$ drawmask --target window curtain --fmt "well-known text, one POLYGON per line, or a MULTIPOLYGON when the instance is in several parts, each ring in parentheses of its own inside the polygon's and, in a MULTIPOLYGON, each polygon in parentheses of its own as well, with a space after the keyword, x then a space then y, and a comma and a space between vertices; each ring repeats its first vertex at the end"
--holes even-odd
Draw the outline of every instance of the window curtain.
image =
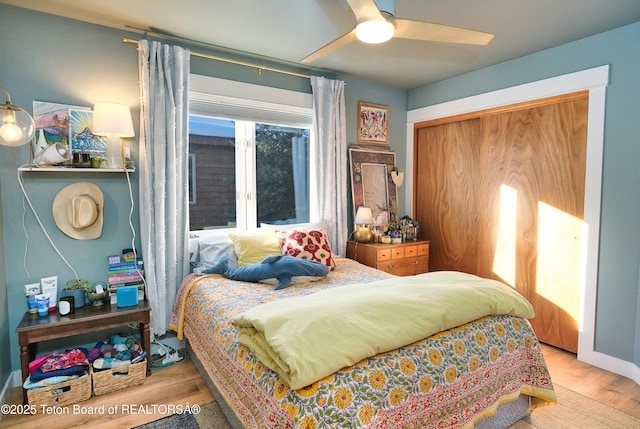
POLYGON ((344 255, 346 250, 346 243, 348 234, 347 219, 347 164, 346 121, 344 88, 345 82, 316 76, 312 76, 311 81, 313 96, 313 127, 315 138, 312 148, 318 161, 311 173, 311 189, 315 191, 316 199, 312 199, 311 203, 318 206, 311 208, 311 214, 320 218, 310 220, 326 222, 327 232, 333 254, 344 255))
POLYGON ((145 267, 146 291, 152 310, 151 328, 154 335, 160 336, 166 334, 172 305, 180 282, 189 272, 188 239, 188 97, 190 66, 190 51, 179 47, 141 39, 138 46, 139 73, 141 96, 141 117, 139 155, 139 192, 140 236, 145 267))

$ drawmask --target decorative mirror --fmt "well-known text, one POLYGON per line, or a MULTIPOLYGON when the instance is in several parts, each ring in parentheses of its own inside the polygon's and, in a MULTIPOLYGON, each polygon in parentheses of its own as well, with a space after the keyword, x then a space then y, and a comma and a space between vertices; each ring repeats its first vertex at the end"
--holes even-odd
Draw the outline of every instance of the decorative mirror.
POLYGON ((358 148, 350 148, 349 152, 351 171, 351 185, 354 217, 359 206, 366 206, 371 209, 375 223, 388 223, 388 213, 392 208, 397 211, 397 189, 389 174, 395 166, 395 152, 369 150, 358 148))

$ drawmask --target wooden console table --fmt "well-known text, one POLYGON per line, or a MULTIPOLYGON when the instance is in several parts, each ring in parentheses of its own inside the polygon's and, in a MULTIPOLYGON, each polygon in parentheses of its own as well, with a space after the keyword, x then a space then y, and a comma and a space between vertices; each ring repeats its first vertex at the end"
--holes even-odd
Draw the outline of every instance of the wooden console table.
MULTIPOLYGON (((137 306, 125 307, 119 307, 107 304, 95 307, 90 305, 75 309, 74 313, 66 316, 60 316, 56 311, 46 316, 41 317, 36 314, 25 313, 16 330, 20 348, 22 382, 29 376, 29 362, 35 358, 36 350, 36 343, 50 340, 137 323, 140 329, 140 338, 143 348, 147 353, 147 376, 151 375, 150 354, 150 328, 151 308, 147 301, 140 301, 137 306)), ((27 404, 27 392, 23 388, 23 395, 24 403, 27 404)))

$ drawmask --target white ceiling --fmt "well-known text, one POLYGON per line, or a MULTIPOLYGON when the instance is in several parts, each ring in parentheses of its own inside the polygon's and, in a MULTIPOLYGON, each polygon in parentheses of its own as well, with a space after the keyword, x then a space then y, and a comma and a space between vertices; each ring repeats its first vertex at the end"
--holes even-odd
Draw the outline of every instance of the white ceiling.
MULTIPOLYGON (((396 17, 453 25, 496 34, 488 46, 473 46, 394 39, 382 45, 367 45, 361 42, 355 42, 316 61, 311 66, 370 81, 402 88, 413 88, 485 67, 640 21, 640 0, 396 0, 396 17)), ((332 40, 351 30, 355 24, 353 14, 345 0, 81 0, 0 0, 3 3, 130 31, 134 28, 151 29, 195 42, 297 65, 304 70, 300 60, 332 40)))

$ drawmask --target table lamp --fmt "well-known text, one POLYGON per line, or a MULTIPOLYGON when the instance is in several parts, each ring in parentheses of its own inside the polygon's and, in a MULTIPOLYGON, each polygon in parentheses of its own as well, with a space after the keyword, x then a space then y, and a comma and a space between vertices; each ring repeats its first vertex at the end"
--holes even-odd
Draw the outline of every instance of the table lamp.
POLYGON ((354 237, 355 241, 360 242, 370 242, 373 235, 370 226, 373 222, 373 218, 371 208, 364 206, 358 207, 354 221, 355 225, 354 237))
POLYGON ((128 106, 122 104, 107 102, 99 102, 94 104, 93 115, 92 133, 98 135, 107 137, 107 146, 105 156, 108 168, 124 168, 125 163, 122 148, 121 138, 134 137, 134 132, 130 110, 128 106))
POLYGON ((12 104, 9 92, 0 86, 0 91, 4 93, 6 98, 6 104, 0 104, 0 110, 2 117, 2 121, 0 124, 0 144, 7 146, 20 146, 28 142, 33 139, 35 132, 35 124, 33 118, 25 111, 21 108, 12 104))

